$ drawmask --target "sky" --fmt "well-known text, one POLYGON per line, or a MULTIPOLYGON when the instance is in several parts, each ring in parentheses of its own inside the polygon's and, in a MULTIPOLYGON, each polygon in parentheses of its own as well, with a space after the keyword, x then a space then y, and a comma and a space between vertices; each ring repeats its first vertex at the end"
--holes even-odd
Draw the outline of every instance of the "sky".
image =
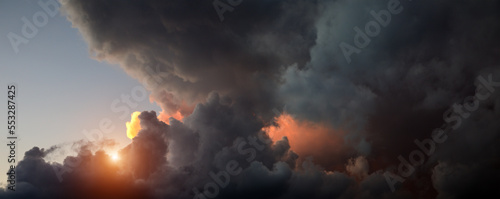
MULTIPOLYGON (((44 10, 34 1, 0 1, 0 8, 2 13, 1 22, 2 26, 1 31, 2 38, 0 47, 1 83, 6 90, 7 84, 14 83, 18 86, 18 124, 19 131, 18 160, 22 159, 24 152, 35 146, 46 148, 56 145, 71 146, 72 142, 88 139, 83 132, 98 129, 100 120, 108 117, 117 128, 112 132, 104 135, 109 138, 114 139, 123 146, 131 142, 124 133, 126 129, 125 123, 131 116, 120 120, 121 112, 116 112, 111 109, 111 105, 115 99, 121 100, 121 95, 130 95, 132 88, 142 85, 128 76, 117 66, 90 58, 87 45, 79 33, 62 14, 58 14, 51 18, 27 44, 20 44, 17 54, 6 35, 11 32, 22 35, 23 17, 31 18, 36 13, 44 10)), ((131 112, 139 110, 162 110, 147 99, 138 103, 137 107, 130 108, 131 112)), ((1 170, 7 172, 8 168, 7 159, 0 163, 1 170)), ((9 151, 1 149, 2 157, 7 157, 9 151)), ((54 156, 52 161, 62 161, 63 157, 54 156)), ((1 114, 2 121, 7 121, 7 114, 1 114)), ((7 122, 1 122, 2 129, 7 129, 7 122)), ((7 91, 2 92, 2 99, 7 99, 7 91)), ((73 154, 72 150, 68 149, 62 153, 73 154)), ((7 113, 7 107, 2 105, 2 111, 7 113)), ((2 136, 3 143, 7 143, 6 136, 2 136)), ((5 179, 0 182, 5 184, 5 179)), ((124 106, 121 102, 118 106, 124 106)))
POLYGON ((8 162, 9 144, 7 129, 0 138, 3 142, 1 170, 7 174, 0 182, 0 198, 258 198, 281 199, 304 198, 464 198, 500 196, 497 182, 500 175, 500 122, 500 71, 498 55, 500 51, 500 3, 493 0, 482 1, 340 0, 216 0, 210 1, 104 0, 34 0, 16 1, 0 0, 0 83, 5 90, 0 92, 3 100, 0 128, 8 129, 7 85, 16 85, 16 164, 8 162))

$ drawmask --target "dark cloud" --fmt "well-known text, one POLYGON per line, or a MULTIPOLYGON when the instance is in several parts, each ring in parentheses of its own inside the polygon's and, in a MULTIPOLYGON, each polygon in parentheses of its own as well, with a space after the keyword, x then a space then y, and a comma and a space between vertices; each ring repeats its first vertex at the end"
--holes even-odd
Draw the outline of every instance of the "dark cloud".
POLYGON ((146 84, 153 91, 152 95, 167 113, 172 114, 179 110, 183 113, 190 112, 182 107, 183 103, 193 106, 207 98, 210 92, 215 91, 242 100, 255 111, 263 112, 274 107, 274 89, 279 82, 279 73, 282 66, 294 63, 305 63, 309 58, 309 47, 313 45, 315 36, 312 22, 316 7, 312 1, 268 1, 264 2, 244 1, 233 14, 228 12, 225 22, 221 22, 211 1, 125 1, 63 1, 63 7, 73 25, 78 28, 88 43, 92 54, 97 58, 120 64, 133 77, 146 84), (255 103, 259 100, 265 100, 269 103, 255 103))
MULTIPOLYGON (((108 154, 93 144, 80 144, 78 155, 66 157, 63 164, 47 162, 43 159, 47 151, 35 147, 26 153, 24 158, 17 167, 19 189, 23 196, 16 192, 0 192, 1 194, 11 198, 22 198, 30 194, 40 198, 62 197, 67 198, 195 198, 194 188, 208 196, 212 194, 220 198, 298 198, 310 194, 316 198, 325 198, 353 194, 357 186, 354 178, 342 172, 329 172, 309 160, 296 167, 297 155, 290 150, 290 146, 286 137, 274 144, 261 130, 262 124, 256 116, 250 116, 239 110, 238 105, 223 105, 218 95, 213 94, 206 103, 197 105, 192 115, 188 116, 182 123, 174 120, 168 125, 158 120, 155 112, 142 112, 139 116, 142 128, 132 142, 120 151, 121 158, 119 163, 113 162, 108 154), (237 162, 238 173, 228 174, 228 162, 237 162), (188 156, 179 163, 171 163, 184 153, 183 149, 188 149, 188 156), (178 139, 179 132, 196 139, 188 142, 188 138, 178 139), (218 186, 217 193, 205 188, 210 184, 218 186), (58 181, 58 174, 62 176, 62 181, 58 181), (245 125, 245 131, 238 128, 245 125), (227 185, 219 187, 219 183, 227 185)), ((366 165, 353 165, 358 168, 366 165)))

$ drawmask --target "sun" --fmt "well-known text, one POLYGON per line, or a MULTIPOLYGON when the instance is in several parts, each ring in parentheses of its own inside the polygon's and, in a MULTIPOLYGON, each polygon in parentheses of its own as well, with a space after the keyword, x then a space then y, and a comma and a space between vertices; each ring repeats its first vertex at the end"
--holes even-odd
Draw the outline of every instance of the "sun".
POLYGON ((111 160, 116 162, 117 161, 120 159, 119 155, 116 153, 115 153, 111 155, 111 160))

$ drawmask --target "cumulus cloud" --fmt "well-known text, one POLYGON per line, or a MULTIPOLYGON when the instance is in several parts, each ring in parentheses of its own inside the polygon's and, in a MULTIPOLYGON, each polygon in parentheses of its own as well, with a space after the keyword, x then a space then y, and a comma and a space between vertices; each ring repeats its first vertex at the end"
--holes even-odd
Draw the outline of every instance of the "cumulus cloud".
POLYGON ((152 96, 162 107, 167 115, 174 115, 178 112, 183 115, 189 114, 189 107, 194 107, 196 103, 204 101, 212 91, 243 100, 252 108, 261 112, 273 108, 274 88, 279 82, 279 73, 282 65, 307 62, 309 55, 309 48, 314 42, 313 15, 315 11, 315 5, 308 1, 283 1, 261 2, 249 1, 239 7, 238 15, 221 23, 211 1, 196 1, 192 2, 178 1, 165 2, 159 1, 109 1, 105 3, 98 1, 70 1, 62 1, 63 10, 88 43, 92 54, 95 58, 120 64, 128 74, 142 82, 153 92, 152 96), (254 103, 258 100, 265 100, 269 103, 254 103), (259 11, 258 15, 254 14, 255 10, 259 11))

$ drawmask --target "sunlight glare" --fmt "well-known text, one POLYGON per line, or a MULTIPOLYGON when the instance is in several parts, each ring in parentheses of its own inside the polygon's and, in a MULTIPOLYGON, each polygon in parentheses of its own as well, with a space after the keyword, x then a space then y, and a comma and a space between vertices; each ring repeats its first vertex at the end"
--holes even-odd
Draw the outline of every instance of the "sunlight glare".
POLYGON ((111 155, 111 160, 115 161, 115 162, 119 160, 120 159, 118 155, 118 154, 115 153, 111 155))

